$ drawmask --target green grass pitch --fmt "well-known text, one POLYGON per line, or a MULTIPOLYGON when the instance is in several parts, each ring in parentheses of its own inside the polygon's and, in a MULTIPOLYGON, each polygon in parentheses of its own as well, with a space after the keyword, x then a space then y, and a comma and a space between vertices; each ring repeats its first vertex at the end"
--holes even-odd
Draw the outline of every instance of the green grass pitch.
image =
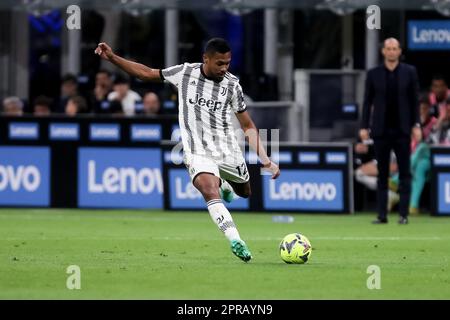
POLYGON ((206 212, 121 211, 115 210, 60 210, 0 209, 0 299, 450 299, 450 218, 424 216, 412 217, 409 225, 397 225, 397 215, 391 214, 389 225, 370 225, 375 214, 335 215, 311 214, 296 214, 294 223, 286 224, 272 223, 270 213, 232 213, 241 235, 251 249, 254 259, 247 264, 232 255, 228 242, 206 212), (311 259, 306 265, 287 265, 280 259, 278 251, 279 243, 283 236, 293 232, 301 232, 310 238, 313 248, 311 259), (81 290, 69 290, 66 286, 69 265, 78 265, 81 271, 81 290), (370 275, 366 269, 372 265, 379 266, 381 273, 381 288, 369 290, 366 283, 370 275))

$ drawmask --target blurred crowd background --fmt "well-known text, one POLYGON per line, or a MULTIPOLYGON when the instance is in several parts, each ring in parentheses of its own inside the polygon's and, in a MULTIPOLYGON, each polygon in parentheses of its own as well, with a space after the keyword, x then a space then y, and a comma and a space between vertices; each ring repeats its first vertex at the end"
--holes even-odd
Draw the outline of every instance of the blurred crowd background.
MULTIPOLYGON (((382 62, 380 51, 384 39, 395 36, 402 46, 401 60, 415 66, 419 74, 421 119, 425 140, 421 143, 413 141, 412 154, 413 176, 416 180, 411 211, 418 211, 420 197, 429 179, 430 165, 430 145, 450 146, 450 93, 449 89, 450 3, 444 0, 376 1, 380 9, 380 29, 368 30, 366 22, 370 14, 366 11, 373 1, 332 0, 282 1, 225 0, 187 1, 120 0, 108 1, 2 0, 0 4, 0 95, 2 116, 47 116, 51 115, 137 117, 177 114, 177 92, 166 83, 144 83, 121 72, 111 64, 101 60, 94 52, 98 42, 106 41, 118 55, 155 68, 162 68, 181 63, 201 61, 204 44, 212 37, 222 37, 230 42, 233 54, 230 71, 239 77, 248 104, 256 106, 263 101, 264 112, 255 113, 257 125, 262 128, 284 128, 291 133, 299 127, 309 127, 307 136, 281 135, 282 140, 334 142, 350 141, 355 147, 355 179, 370 189, 375 190, 377 171, 371 144, 357 139, 366 71, 382 62), (422 22, 439 26, 437 45, 421 46, 414 42, 421 36, 413 29, 422 22), (68 30, 66 23, 71 14, 67 9, 72 3, 80 6, 81 30, 68 30), (301 110, 301 122, 289 115, 280 118, 279 101, 287 102, 289 107, 296 106, 301 110)), ((393 157, 390 200, 390 210, 398 201, 398 178, 393 157)))

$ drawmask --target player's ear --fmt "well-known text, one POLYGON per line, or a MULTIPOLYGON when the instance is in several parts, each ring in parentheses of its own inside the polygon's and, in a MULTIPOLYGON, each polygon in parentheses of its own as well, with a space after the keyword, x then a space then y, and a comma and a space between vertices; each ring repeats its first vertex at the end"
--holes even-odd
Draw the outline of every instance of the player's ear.
POLYGON ((209 61, 209 58, 207 54, 205 52, 203 55, 203 62, 206 63, 209 61))

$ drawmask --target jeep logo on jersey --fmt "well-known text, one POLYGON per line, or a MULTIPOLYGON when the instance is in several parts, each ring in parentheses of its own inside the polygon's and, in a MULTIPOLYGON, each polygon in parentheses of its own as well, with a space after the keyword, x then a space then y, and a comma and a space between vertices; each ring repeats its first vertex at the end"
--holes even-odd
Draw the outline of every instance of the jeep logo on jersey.
POLYGON ((194 99, 189 99, 189 103, 194 104, 196 104, 201 107, 205 106, 212 110, 212 111, 216 111, 222 108, 222 102, 216 101, 218 100, 210 99, 208 100, 200 96, 201 95, 197 93, 195 97, 195 101, 192 100, 194 99))

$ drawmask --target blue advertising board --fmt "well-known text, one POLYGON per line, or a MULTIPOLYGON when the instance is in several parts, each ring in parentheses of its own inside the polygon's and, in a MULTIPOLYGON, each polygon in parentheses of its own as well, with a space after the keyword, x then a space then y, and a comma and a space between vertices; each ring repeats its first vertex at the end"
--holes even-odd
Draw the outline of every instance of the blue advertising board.
POLYGON ((442 215, 450 215, 450 173, 438 173, 438 200, 437 198, 438 206, 438 213, 442 215))
MULTIPOLYGON (((185 169, 170 168, 168 173, 169 175, 169 186, 170 208, 177 209, 206 209, 206 204, 204 199, 200 192, 195 188, 191 182, 190 177, 187 170, 185 169)), ((235 195, 236 198, 230 203, 223 202, 227 208, 246 210, 249 208, 249 203, 248 199, 239 198, 235 195)))
POLYGON ((285 169, 280 177, 275 180, 270 178, 270 176, 263 176, 263 195, 264 209, 269 210, 311 210, 316 211, 320 210, 333 211, 341 211, 344 207, 344 195, 343 174, 341 170, 307 170, 285 169))
POLYGON ((413 50, 450 50, 450 20, 412 20, 408 22, 408 49, 413 50))
POLYGON ((150 208, 161 209, 163 205, 163 191, 161 150, 157 148, 142 149, 136 148, 95 148, 87 147, 78 149, 78 207, 131 208, 150 208))
POLYGON ((140 141, 147 142, 160 141, 162 138, 162 130, 161 125, 157 124, 135 124, 131 125, 131 141, 140 141))
POLYGON ((75 141, 79 140, 80 133, 79 128, 79 124, 75 123, 51 123, 49 126, 49 139, 52 140, 71 141, 75 141))
POLYGON ((102 124, 94 123, 90 125, 90 133, 89 131, 90 140, 95 141, 119 141, 120 139, 120 125, 118 124, 102 124))
POLYGON ((25 206, 49 206, 50 202, 50 152, 48 147, 20 147, 16 146, 12 147, 2 146, 0 149, 0 205, 25 206))
POLYGON ((39 127, 38 123, 30 122, 11 122, 9 125, 9 139, 14 140, 35 140, 39 139, 39 127))
POLYGON ((298 159, 299 163, 304 164, 319 164, 320 162, 319 152, 299 152, 298 155, 298 159))

